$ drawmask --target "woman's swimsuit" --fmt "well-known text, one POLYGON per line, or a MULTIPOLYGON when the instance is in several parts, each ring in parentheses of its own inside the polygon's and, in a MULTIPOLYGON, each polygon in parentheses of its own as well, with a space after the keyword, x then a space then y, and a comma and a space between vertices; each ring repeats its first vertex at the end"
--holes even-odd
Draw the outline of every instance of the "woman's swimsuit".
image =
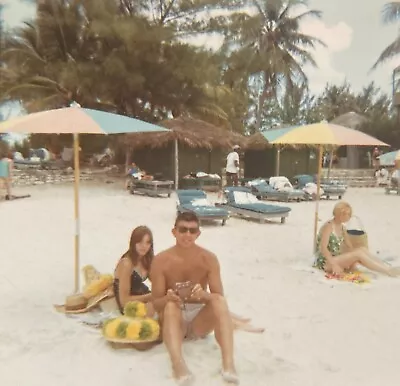
MULTIPOLYGON (((332 230, 330 234, 328 243, 327 248, 332 256, 338 256, 341 252, 342 245, 344 241, 344 237, 343 235, 345 231, 344 227, 342 227, 342 235, 338 236, 335 232, 332 223, 332 230)), ((321 231, 320 231, 317 238, 317 254, 314 265, 316 267, 323 270, 325 269, 326 259, 323 255, 320 250, 321 235, 321 231)))
MULTIPOLYGON (((151 293, 150 289, 148 287, 144 282, 148 277, 143 277, 135 270, 133 270, 131 276, 130 296, 136 296, 143 295, 151 293)), ((119 292, 119 279, 115 277, 113 284, 113 289, 116 301, 120 311, 123 315, 123 309, 122 305, 120 301, 119 292)))
POLYGON ((9 176, 9 159, 7 158, 2 158, 4 159, 0 159, 0 178, 8 178, 9 176))

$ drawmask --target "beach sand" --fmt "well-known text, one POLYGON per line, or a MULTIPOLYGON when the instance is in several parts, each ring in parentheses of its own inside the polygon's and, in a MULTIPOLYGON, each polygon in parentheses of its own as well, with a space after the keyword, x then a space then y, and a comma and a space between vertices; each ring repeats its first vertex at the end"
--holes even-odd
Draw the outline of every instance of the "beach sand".
MULTIPOLYGON (((312 235, 315 204, 310 202, 287 204, 293 209, 286 224, 273 223, 264 225, 232 217, 224 228, 219 225, 203 226, 199 244, 216 253, 220 261, 226 295, 232 311, 252 318, 255 325, 267 328, 263 335, 235 332, 236 362, 243 386, 287 385, 315 386, 357 386, 398 385, 400 356, 399 301, 400 280, 378 276, 367 286, 324 279, 323 273, 312 270, 312 235)), ((70 386, 99 385, 173 385, 169 362, 164 346, 160 345, 147 352, 131 350, 113 350, 101 337, 98 331, 54 311, 52 304, 61 303, 73 289, 73 185, 16 188, 16 193, 31 193, 31 198, 8 202, 0 201, 0 238, 1 246, 0 269, 0 377, 2 385, 41 386, 45 385, 70 386)), ((84 183, 81 190, 81 266, 92 263, 99 271, 112 273, 117 260, 126 249, 132 229, 141 224, 147 224, 154 232, 156 252, 168 247, 174 242, 171 231, 175 215, 175 198, 151 198, 137 195, 132 196, 115 184, 103 185, 84 183)), ((400 238, 398 233, 400 196, 386 196, 382 189, 350 189, 344 198, 353 205, 355 213, 361 217, 368 232, 371 250, 400 266, 400 238)), ((185 343, 184 350, 187 361, 196 378, 196 385, 223 385, 219 375, 220 353, 212 335, 205 340, 185 343)), ((320 219, 329 219, 335 200, 320 203, 320 219)))

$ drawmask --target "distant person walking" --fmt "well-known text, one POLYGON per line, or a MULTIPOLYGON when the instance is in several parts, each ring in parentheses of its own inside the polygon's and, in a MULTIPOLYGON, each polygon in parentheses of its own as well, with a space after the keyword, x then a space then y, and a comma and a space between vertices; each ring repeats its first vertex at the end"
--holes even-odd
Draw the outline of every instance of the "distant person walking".
POLYGON ((380 164, 379 157, 381 154, 381 153, 378 148, 379 147, 375 147, 372 154, 373 161, 372 159, 373 165, 373 167, 376 169, 378 169, 380 164))
POLYGON ((232 151, 228 154, 227 159, 226 168, 226 172, 227 186, 238 186, 239 172, 240 168, 239 167, 239 156, 238 152, 241 146, 235 145, 232 151))
POLYGON ((13 154, 9 153, 8 154, 4 152, 4 153, 0 154, 0 181, 4 186, 5 184, 6 194, 5 199, 10 201, 11 197, 12 174, 13 165, 12 156, 12 155, 13 154))

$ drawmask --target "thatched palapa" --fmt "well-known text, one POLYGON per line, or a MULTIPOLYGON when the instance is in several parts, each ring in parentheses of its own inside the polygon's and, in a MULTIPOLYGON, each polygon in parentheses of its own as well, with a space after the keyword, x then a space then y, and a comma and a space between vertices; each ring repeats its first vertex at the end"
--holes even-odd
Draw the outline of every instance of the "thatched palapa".
POLYGON ((205 148, 210 150, 214 148, 229 148, 236 144, 244 146, 246 141, 244 136, 201 120, 184 117, 180 117, 175 119, 161 121, 158 125, 162 126, 171 130, 170 132, 154 133, 141 133, 127 134, 124 138, 124 143, 134 149, 143 148, 143 147, 156 148, 166 147, 171 142, 176 140, 181 144, 185 145, 192 148, 205 148))
POLYGON ((271 147, 271 146, 261 132, 257 132, 257 133, 250 135, 246 140, 246 150, 263 150, 271 147))

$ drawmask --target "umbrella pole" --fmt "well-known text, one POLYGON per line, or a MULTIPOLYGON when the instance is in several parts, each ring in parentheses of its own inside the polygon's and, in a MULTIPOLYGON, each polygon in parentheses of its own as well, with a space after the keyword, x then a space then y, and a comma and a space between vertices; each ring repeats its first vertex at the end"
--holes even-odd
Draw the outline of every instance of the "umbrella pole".
POLYGON ((281 149, 278 145, 276 155, 276 170, 275 172, 276 176, 279 176, 280 170, 280 159, 281 149))
POLYGON ((179 146, 178 139, 175 139, 174 144, 174 171, 175 177, 174 175, 175 182, 174 180, 175 190, 178 190, 179 184, 179 146))
POLYGON ((74 203, 75 225, 74 253, 74 292, 77 293, 80 287, 79 282, 79 254, 80 250, 79 245, 80 230, 79 217, 79 194, 80 172, 80 165, 79 158, 80 154, 79 141, 79 134, 73 134, 74 140, 74 203))
POLYGON ((334 149, 332 148, 330 152, 330 156, 329 165, 327 177, 328 179, 330 178, 331 168, 332 170, 333 161, 334 149))
POLYGON ((321 185, 322 162, 323 156, 323 147, 322 144, 319 148, 318 161, 318 165, 317 184, 317 188, 316 207, 315 211, 314 228, 314 241, 313 248, 314 252, 316 251, 317 239, 318 220, 319 214, 320 189, 321 185))

